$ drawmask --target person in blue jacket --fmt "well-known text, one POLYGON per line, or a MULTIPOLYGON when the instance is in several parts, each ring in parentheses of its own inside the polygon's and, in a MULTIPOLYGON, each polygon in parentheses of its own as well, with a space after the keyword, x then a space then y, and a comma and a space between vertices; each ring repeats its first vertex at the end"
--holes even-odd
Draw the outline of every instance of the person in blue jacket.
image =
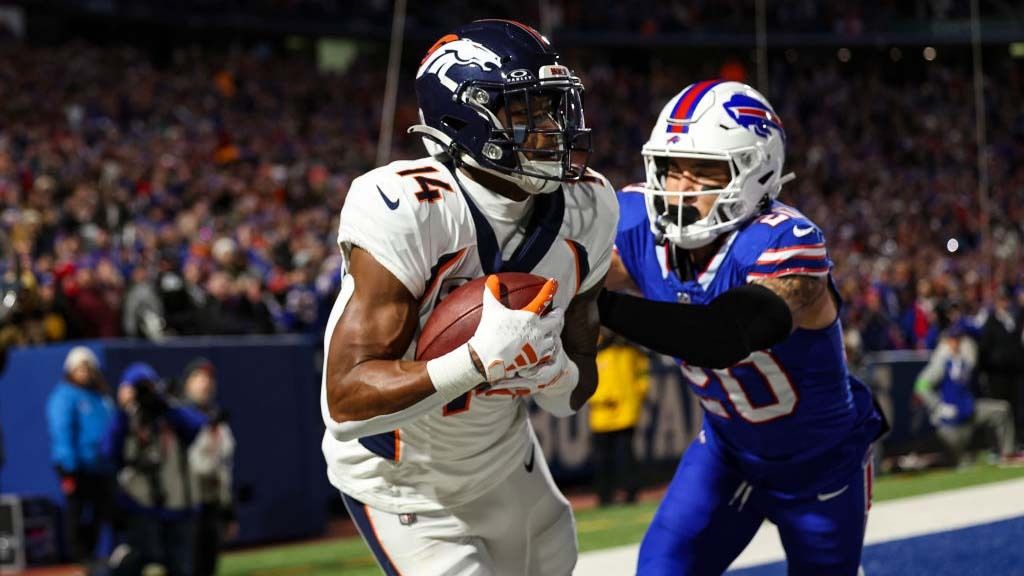
POLYGON ((123 518, 118 546, 111 557, 111 573, 115 576, 141 574, 144 566, 153 563, 164 565, 168 576, 192 576, 196 503, 191 495, 188 449, 208 421, 201 413, 179 403, 168 395, 162 380, 150 365, 138 361, 128 366, 122 374, 118 391, 118 412, 108 436, 107 449, 117 465, 117 506, 123 518))
POLYGON ((51 445, 51 459, 60 480, 60 486, 66 500, 66 528, 68 548, 75 561, 87 561, 94 557, 101 526, 109 519, 111 508, 113 465, 102 449, 104 437, 113 419, 115 408, 100 370, 97 356, 88 348, 80 346, 70 349, 64 363, 64 376, 49 396, 46 409, 51 445))

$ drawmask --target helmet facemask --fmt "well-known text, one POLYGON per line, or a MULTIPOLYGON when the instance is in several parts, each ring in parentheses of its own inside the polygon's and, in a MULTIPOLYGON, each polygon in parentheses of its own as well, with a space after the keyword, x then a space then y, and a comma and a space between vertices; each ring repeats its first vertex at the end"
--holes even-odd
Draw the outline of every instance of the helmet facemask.
POLYGON ((725 151, 694 152, 645 147, 643 151, 646 172, 645 201, 652 229, 660 243, 670 242, 682 249, 695 249, 709 244, 722 234, 736 229, 777 195, 781 184, 778 170, 768 169, 769 161, 761 145, 725 151), (672 158, 719 161, 727 164, 730 174, 728 183, 721 187, 689 191, 666 191, 667 172, 672 158), (706 216, 702 217, 696 206, 685 204, 685 199, 707 195, 716 195, 714 203, 706 216))
POLYGON ((578 181, 585 173, 591 150, 590 129, 586 128, 582 105, 583 86, 577 77, 570 76, 566 67, 555 65, 540 69, 541 79, 534 80, 527 70, 522 70, 523 79, 500 83, 470 81, 459 87, 455 96, 487 119, 491 126, 490 135, 482 145, 479 154, 465 154, 467 163, 512 182, 530 193, 550 193, 557 189, 560 183, 578 181))

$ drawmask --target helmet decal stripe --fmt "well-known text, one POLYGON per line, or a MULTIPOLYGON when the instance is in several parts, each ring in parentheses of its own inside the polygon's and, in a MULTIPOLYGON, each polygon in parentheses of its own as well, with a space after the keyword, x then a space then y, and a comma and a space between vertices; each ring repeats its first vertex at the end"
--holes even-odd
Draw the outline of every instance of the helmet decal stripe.
MULTIPOLYGON (((672 112, 669 119, 678 120, 689 120, 698 104, 705 94, 715 86, 723 82, 723 80, 707 80, 692 85, 689 90, 682 94, 672 112)), ((670 124, 666 132, 673 133, 688 133, 688 126, 676 124, 670 124)))
POLYGON ((447 34, 436 41, 427 51, 420 64, 421 65, 426 62, 435 51, 443 45, 456 40, 459 38, 456 34, 447 34))

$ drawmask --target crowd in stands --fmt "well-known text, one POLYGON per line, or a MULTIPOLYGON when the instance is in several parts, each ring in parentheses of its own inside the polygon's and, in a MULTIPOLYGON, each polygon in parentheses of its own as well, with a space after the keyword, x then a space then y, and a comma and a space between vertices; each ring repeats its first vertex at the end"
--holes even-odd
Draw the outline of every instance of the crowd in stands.
MULTIPOLYGON (((351 179, 374 167, 385 67, 372 57, 360 57, 345 73, 321 73, 312 59, 263 49, 223 51, 193 47, 177 49, 167 65, 156 67, 142 50, 72 43, 59 47, 35 47, 11 42, 0 51, 0 299, 7 305, 0 341, 20 346, 76 338, 131 336, 155 339, 178 334, 321 333, 338 285, 341 262, 335 246, 337 218, 351 179)), ((1009 60, 986 63, 991 231, 987 240, 979 200, 970 69, 947 60, 915 64, 915 74, 892 73, 888 60, 856 67, 806 52, 773 62, 768 93, 786 126, 789 168, 798 175, 780 198, 800 208, 825 230, 836 266, 835 281, 845 300, 844 321, 854 349, 873 350, 932 347, 950 315, 984 313, 994 290, 1007 293, 1015 310, 1023 307, 1021 237, 1024 215, 1024 111, 1013 96, 1023 91, 1021 66, 1009 60)), ((722 61, 688 61, 644 52, 631 61, 565 51, 587 85, 586 115, 596 134, 592 165, 619 187, 643 178, 639 150, 660 107, 689 82, 718 75, 722 61)), ((411 68, 402 74, 393 159, 423 156, 421 144, 403 133, 417 118, 411 68)))
MULTIPOLYGON (((449 0, 442 11, 427 3, 408 3, 406 10, 407 27, 413 31, 427 33, 450 29, 462 23, 466 14, 547 23, 552 33, 598 31, 645 35, 690 33, 753 34, 757 13, 755 3, 744 0, 675 0, 648 4, 641 9, 628 3, 611 0, 551 0, 524 5, 495 0, 449 0)), ((964 22, 970 18, 970 3, 963 1, 869 2, 864 0, 835 3, 801 0, 765 2, 764 16, 770 29, 796 33, 826 33, 853 37, 872 32, 884 32, 924 26, 928 22, 964 22)), ((187 14, 213 20, 223 18, 226 22, 242 14, 250 26, 255 18, 265 22, 284 21, 299 23, 306 21, 336 22, 372 29, 387 28, 394 8, 392 0, 380 0, 356 3, 340 0, 170 0, 156 4, 143 0, 115 0, 106 10, 116 14, 118 10, 135 14, 187 14)), ((982 0, 981 12, 992 19, 1020 18, 1020 8, 1006 3, 982 0)), ((53 4, 80 8, 80 3, 69 0, 47 0, 53 4)))

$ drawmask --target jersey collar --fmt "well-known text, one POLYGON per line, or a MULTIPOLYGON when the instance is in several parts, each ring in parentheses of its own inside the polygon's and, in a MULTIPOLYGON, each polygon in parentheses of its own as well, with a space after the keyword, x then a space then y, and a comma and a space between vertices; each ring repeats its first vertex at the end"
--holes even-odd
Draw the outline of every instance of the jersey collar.
POLYGON ((565 203, 564 192, 562 187, 551 193, 535 196, 535 207, 526 228, 524 238, 508 260, 503 260, 500 248, 493 230, 486 217, 459 182, 460 191, 469 209, 476 230, 479 258, 485 275, 503 272, 531 272, 547 253, 559 235, 564 217, 565 203))

